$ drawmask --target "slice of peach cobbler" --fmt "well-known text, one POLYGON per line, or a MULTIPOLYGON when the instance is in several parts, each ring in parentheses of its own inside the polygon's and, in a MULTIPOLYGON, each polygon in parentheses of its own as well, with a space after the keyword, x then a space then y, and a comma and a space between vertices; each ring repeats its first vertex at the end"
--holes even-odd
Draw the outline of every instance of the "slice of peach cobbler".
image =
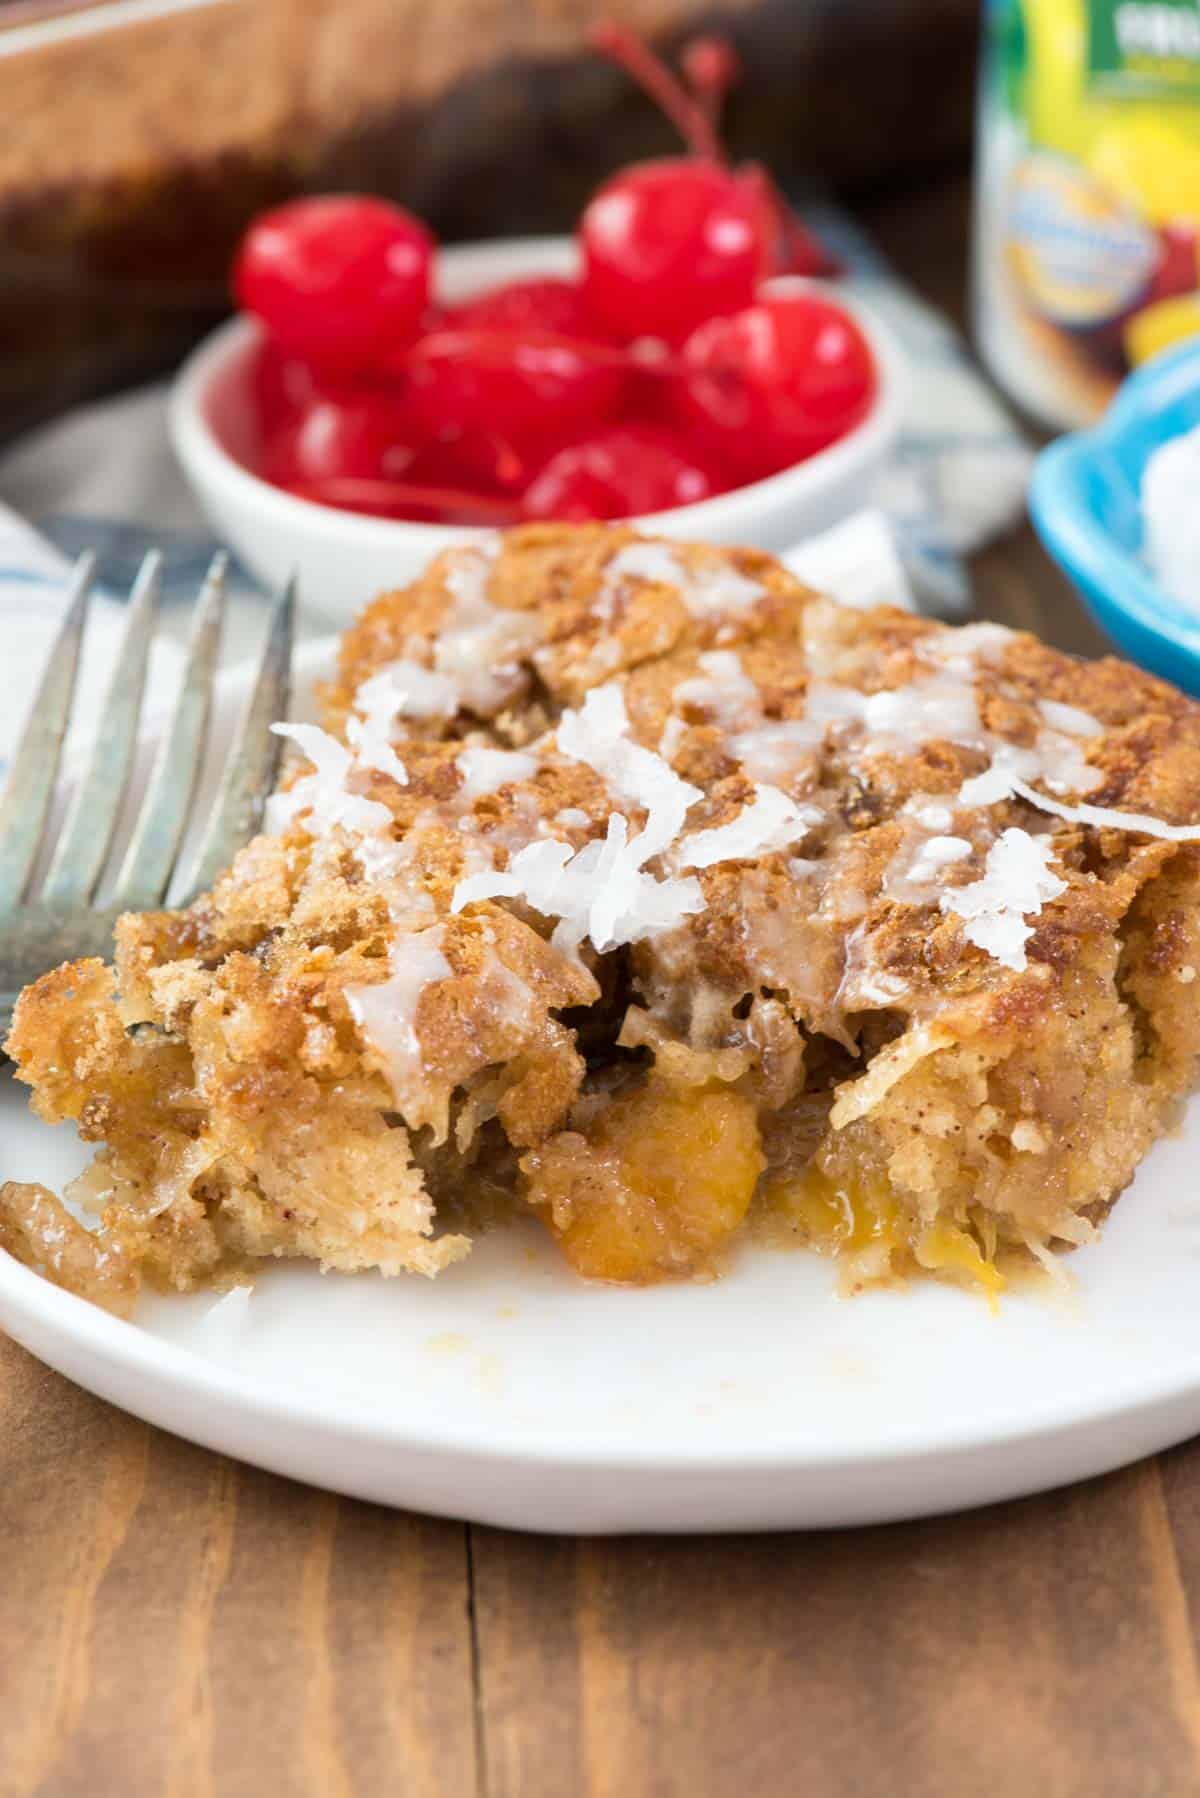
POLYGON ((328 1269, 439 1272, 491 1221, 532 1212, 580 1275, 629 1283, 712 1273, 747 1232, 798 1240, 840 1257, 850 1286, 921 1268, 997 1290, 1007 1263, 1086 1241, 1191 1083, 1199 1050, 1200 709, 1163 683, 1113 660, 1084 665, 996 625, 950 629, 889 609, 859 614, 817 597, 763 554, 656 543, 619 528, 535 528, 442 556, 412 588, 377 599, 345 637, 322 728, 285 728, 304 760, 229 874, 186 911, 124 917, 113 968, 86 961, 50 972, 23 994, 7 1047, 40 1115, 103 1145, 70 1196, 102 1214, 88 1232, 40 1187, 0 1191, 0 1242, 61 1283, 124 1307, 143 1278, 168 1289, 240 1278, 262 1256, 311 1256, 328 1269))

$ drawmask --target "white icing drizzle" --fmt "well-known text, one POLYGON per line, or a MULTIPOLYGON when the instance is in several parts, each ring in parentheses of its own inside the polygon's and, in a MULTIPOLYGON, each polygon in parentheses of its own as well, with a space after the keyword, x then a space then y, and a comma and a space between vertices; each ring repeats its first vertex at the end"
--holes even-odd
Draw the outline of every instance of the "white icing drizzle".
POLYGON ((745 729, 760 721, 762 716, 761 700, 758 688, 746 673, 739 655, 734 651, 716 650, 702 653, 697 659, 701 674, 687 678, 675 687, 672 697, 672 706, 693 705, 702 709, 718 726, 731 731, 745 729))
POLYGON ((606 565, 601 585, 592 607, 593 615, 605 622, 611 622, 626 580, 635 580, 650 584, 665 584, 680 589, 688 578, 677 556, 669 546, 661 542, 637 541, 625 545, 611 557, 606 565))
POLYGON ((1036 757, 1040 766, 1040 777, 1056 792, 1089 792, 1104 784, 1104 776, 1101 770, 1088 763, 1081 752, 1077 738, 1064 732, 1047 728, 1039 732, 1035 744, 1036 757))
POLYGON ((914 646, 923 660, 953 671, 969 675, 979 661, 995 666, 1016 634, 1007 627, 992 622, 979 622, 948 630, 932 633, 918 640, 914 646))
POLYGON ((378 984, 346 987, 344 997, 367 1042, 382 1062, 398 1104, 403 1107, 407 1095, 411 1095, 423 1077, 422 1051, 416 1025, 417 1007, 428 986, 452 976, 453 971, 443 952, 444 927, 439 924, 417 932, 400 932, 389 947, 389 978, 378 984))
POLYGON ((494 937, 489 928, 485 933, 487 945, 480 973, 482 1001, 495 1019, 502 1022, 510 1033, 527 1033, 536 1023, 541 1007, 533 988, 501 959, 494 946, 494 937))
POLYGON ((442 719, 452 717, 459 708, 461 695, 457 683, 448 676, 430 669, 415 660, 402 658, 384 666, 359 687, 354 696, 354 708, 372 722, 376 729, 394 725, 399 718, 442 719))
POLYGON ((771 783, 794 780, 810 768, 825 738, 825 727, 815 727, 809 719, 799 719, 767 723, 730 738, 730 748, 750 777, 756 781, 771 783))
POLYGON ((994 747, 989 767, 963 784, 959 794, 959 803, 969 806, 985 806, 1001 802, 1013 796, 1026 780, 1041 779, 1057 791, 1089 791, 1104 783, 1102 772, 1083 761, 1073 740, 1058 733, 1041 732, 1034 749, 1002 742, 994 747))
POLYGON ((486 717, 494 715, 519 694, 527 679, 521 663, 543 639, 542 625, 538 613, 494 606, 487 597, 488 579, 500 545, 490 542, 465 548, 447 557, 444 579, 455 603, 439 628, 433 647, 433 668, 456 685, 460 707, 486 717))
MULTIPOLYGON (((689 810, 703 795, 669 766, 686 725, 672 714, 656 753, 633 740, 620 685, 599 685, 532 753, 467 742, 458 753, 459 788, 429 813, 463 832, 464 873, 453 894, 452 912, 485 898, 514 898, 557 922, 552 941, 573 955, 586 937, 600 953, 674 929, 704 907, 702 888, 683 872, 795 850, 826 814, 784 792, 832 739, 850 760, 947 741, 991 753, 991 766, 964 784, 954 801, 919 794, 901 809, 910 826, 880 883, 883 896, 908 903, 937 903, 961 920, 964 936, 1008 969, 1024 970, 1031 917, 1065 890, 1049 840, 1012 828, 993 841, 984 821, 956 818, 956 808, 985 808, 1017 795, 1058 819, 1181 841, 1200 840, 1200 826, 1170 825, 1146 815, 1054 800, 1040 789, 1083 794, 1104 782, 1083 751, 1105 728, 1087 712, 1058 701, 1038 701, 1042 725, 1032 746, 1013 745, 984 729, 972 673, 976 661, 996 661, 1012 636, 1002 626, 980 625, 922 640, 915 647, 931 671, 904 686, 868 693, 830 678, 812 680, 801 719, 764 720, 761 695, 734 651, 708 650, 673 694, 673 704, 698 707, 721 728, 755 786, 753 798, 729 823, 681 837, 689 810), (589 830, 593 820, 578 806, 543 820, 532 794, 519 790, 554 749, 600 774, 617 806, 641 812, 641 828, 620 808, 610 814, 605 835, 574 850, 552 830, 589 830), (510 815, 482 836, 466 807, 507 785, 517 786, 510 815), (945 874, 988 846, 980 878, 947 888, 945 874), (668 877, 650 874, 646 864, 666 854, 668 877), (506 869, 493 866, 496 850, 508 854, 506 869)), ((357 692, 345 746, 312 725, 275 725, 305 753, 314 769, 269 803, 268 830, 299 820, 315 838, 340 829, 349 835, 367 878, 381 886, 400 931, 392 945, 389 978, 379 986, 348 989, 348 1003, 400 1092, 421 1072, 414 1017, 423 987, 451 973, 442 950, 442 927, 424 924, 433 903, 419 876, 416 849, 425 813, 396 844, 389 809, 353 790, 354 776, 372 769, 404 784, 409 777, 395 746, 403 719, 446 719, 463 710, 492 715, 518 692, 525 678, 521 662, 543 638, 538 615, 497 608, 487 599, 494 545, 448 556, 442 574, 452 602, 439 637, 372 675, 357 692)), ((864 894, 835 847, 817 862, 793 853, 787 866, 825 924, 847 932, 838 1004, 850 1009, 900 1002, 906 985, 877 965, 864 894)), ((610 617, 626 580, 668 582, 697 618, 742 610, 763 596, 762 585, 722 566, 688 570, 668 544, 634 542, 610 558, 595 610, 610 617)), ((497 1000, 523 1016, 534 999, 530 990, 493 955, 497 1000)), ((832 645, 821 670, 841 671, 832 645)))
POLYGON ((674 587, 691 616, 706 620, 724 613, 743 614, 766 595, 762 584, 723 564, 687 568, 669 545, 660 542, 640 541, 623 546, 607 563, 599 592, 592 607, 593 615, 606 622, 613 618, 625 582, 630 579, 674 587))
POLYGON ((433 900, 421 881, 416 858, 417 839, 412 833, 400 842, 383 834, 358 837, 353 844, 354 852, 367 879, 385 891, 390 915, 396 920, 414 911, 432 910, 433 900))
POLYGON ((881 890, 886 897, 911 904, 929 903, 938 897, 945 869, 970 858, 974 847, 969 840, 955 835, 935 834, 930 836, 919 836, 905 844, 889 864, 884 873, 881 890))
POLYGON ((903 1002, 909 996, 910 988, 904 980, 883 966, 879 956, 879 944, 876 934, 868 929, 865 920, 855 926, 846 937, 844 969, 835 1000, 836 1008, 852 1011, 886 1008, 903 1002))
POLYGON ((1070 704, 1050 699, 1040 699, 1037 704, 1046 723, 1052 730, 1070 735, 1091 738, 1104 734, 1104 725, 1091 714, 1070 704))
MULTIPOLYGON (((449 719, 464 709, 490 717, 519 692, 525 678, 519 661, 541 640, 541 627, 535 614, 495 607, 487 598, 488 576, 498 548, 487 543, 448 553, 443 566, 443 581, 453 601, 430 648, 432 667, 419 660, 421 639, 410 640, 410 654, 384 666, 360 686, 353 699, 354 710, 362 716, 362 724, 348 726, 350 741, 386 747, 396 740, 400 719, 449 719)), ((392 765, 378 759, 370 764, 394 774, 392 765)))
POLYGON ((900 687, 869 694, 835 684, 815 683, 807 695, 805 721, 828 727, 844 723, 860 724, 867 740, 864 746, 870 751, 892 749, 913 749, 936 739, 971 743, 979 738, 981 729, 975 691, 969 683, 942 675, 934 675, 900 687))
POLYGON ((765 597, 766 589, 761 583, 727 566, 719 565, 690 570, 681 589, 681 597, 690 614, 697 619, 711 619, 727 613, 744 614, 765 597))

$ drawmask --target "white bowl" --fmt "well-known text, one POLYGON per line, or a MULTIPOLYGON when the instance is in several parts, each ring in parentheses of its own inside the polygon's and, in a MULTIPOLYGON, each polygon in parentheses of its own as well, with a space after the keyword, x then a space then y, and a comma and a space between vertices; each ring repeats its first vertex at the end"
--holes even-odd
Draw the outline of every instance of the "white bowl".
MULTIPOLYGON (((479 529, 377 519, 295 498, 255 475, 238 458, 252 459, 255 437, 246 370, 261 337, 255 323, 238 317, 218 329, 193 352, 174 379, 169 412, 171 440, 193 490, 215 530, 268 587, 279 587, 293 572, 299 575, 301 601, 310 615, 344 623, 372 593, 407 583, 442 549, 486 534, 479 529)), ((898 432, 903 391, 903 359, 895 342, 870 312, 838 288, 830 294, 855 317, 871 345, 878 373, 877 396, 866 419, 839 442, 789 470, 706 501, 631 521, 665 535, 784 551, 868 502, 874 477, 886 459, 898 432)), ((537 274, 571 274, 576 268, 574 245, 566 238, 500 240, 441 251, 439 297, 454 302, 500 282, 537 274)))

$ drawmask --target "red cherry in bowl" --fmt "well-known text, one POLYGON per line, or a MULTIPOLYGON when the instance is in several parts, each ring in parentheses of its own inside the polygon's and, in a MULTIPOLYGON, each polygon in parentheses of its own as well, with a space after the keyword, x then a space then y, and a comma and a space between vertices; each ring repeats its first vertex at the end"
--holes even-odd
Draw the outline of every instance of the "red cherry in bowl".
POLYGON ((617 174, 598 191, 583 213, 578 232, 583 262, 583 293, 590 309, 620 339, 656 336, 676 345, 703 321, 750 305, 759 281, 771 272, 830 272, 829 259, 795 216, 766 172, 755 164, 731 169, 717 130, 721 104, 741 72, 731 43, 720 37, 698 38, 685 53, 683 80, 628 27, 608 19, 592 27, 591 42, 628 71, 678 129, 692 154, 635 165, 617 174))
POLYGON ((526 490, 523 509, 527 518, 571 522, 638 516, 697 503, 722 490, 723 484, 713 468, 677 435, 647 425, 619 426, 569 445, 552 456, 526 490))
POLYGON ((714 161, 683 156, 644 163, 621 172, 599 189, 582 214, 578 232, 583 262, 583 291, 589 308, 606 327, 625 340, 652 335, 677 344, 703 321, 748 306, 767 267, 769 239, 762 198, 756 184, 714 161))
POLYGON ((536 464, 552 445, 603 424, 618 412, 627 377, 617 357, 591 358, 587 344, 546 335, 450 330, 423 337, 403 361, 409 404, 418 427, 428 440, 444 438, 448 430, 507 446, 521 459, 536 464))
POLYGON ((273 339, 265 338, 257 348, 252 365, 250 382, 255 421, 260 440, 266 442, 286 425, 294 423, 316 396, 317 380, 309 364, 287 354, 273 339))
POLYGON ((514 280, 495 287, 454 308, 443 322, 443 328, 520 334, 534 333, 585 339, 598 336, 596 324, 579 283, 565 278, 548 276, 514 280))
POLYGON ((875 392, 876 375, 870 346, 855 320, 844 310, 811 289, 770 293, 732 317, 713 319, 693 333, 682 350, 683 369, 672 390, 679 422, 697 442, 742 481, 753 481, 800 462, 846 434, 868 414, 875 392))
POLYGON ((232 287, 239 306, 260 318, 281 348, 326 370, 345 372, 367 368, 414 337, 428 302, 433 239, 419 220, 400 208, 378 199, 349 195, 309 197, 293 201, 260 215, 246 232, 235 262, 232 287))
POLYGON ((263 457, 262 474, 278 485, 293 487, 336 479, 369 479, 402 474, 414 457, 409 442, 411 432, 397 397, 374 389, 341 393, 321 392, 269 437, 263 457))

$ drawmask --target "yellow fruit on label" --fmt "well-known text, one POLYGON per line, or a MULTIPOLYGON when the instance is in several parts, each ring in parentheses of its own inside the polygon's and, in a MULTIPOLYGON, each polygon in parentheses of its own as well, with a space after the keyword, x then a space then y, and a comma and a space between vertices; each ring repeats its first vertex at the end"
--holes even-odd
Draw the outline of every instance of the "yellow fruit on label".
POLYGON ((1200 219, 1200 144, 1165 119, 1143 115, 1104 126, 1086 159, 1092 174, 1131 207, 1157 226, 1185 219, 1200 219))
POLYGON ((1162 300, 1135 314, 1126 324, 1123 335, 1125 351, 1131 365, 1138 366, 1173 345, 1200 334, 1200 293, 1189 293, 1162 300))

